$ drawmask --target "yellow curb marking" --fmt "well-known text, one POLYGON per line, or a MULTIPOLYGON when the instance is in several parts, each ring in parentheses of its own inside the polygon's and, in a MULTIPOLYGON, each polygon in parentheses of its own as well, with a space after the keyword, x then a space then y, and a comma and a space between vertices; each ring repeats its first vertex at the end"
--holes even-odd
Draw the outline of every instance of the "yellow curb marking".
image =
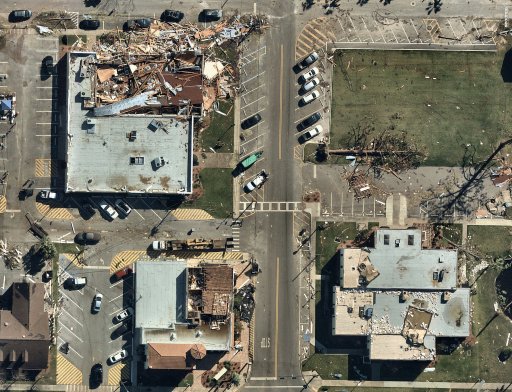
POLYGON ((4 213, 6 209, 7 203, 6 197, 2 195, 1 197, 0 195, 0 213, 4 213))
POLYGON ((181 208, 173 211, 172 213, 177 220, 209 220, 213 219, 212 215, 201 209, 181 209, 181 208))
POLYGON ((47 204, 36 202, 36 207, 39 213, 47 219, 53 219, 70 220, 75 219, 71 213, 67 208, 57 207, 53 207, 47 204))
POLYGON ((65 384, 74 385, 82 385, 82 375, 81 371, 60 353, 57 353, 56 383, 59 385, 67 385, 65 384))

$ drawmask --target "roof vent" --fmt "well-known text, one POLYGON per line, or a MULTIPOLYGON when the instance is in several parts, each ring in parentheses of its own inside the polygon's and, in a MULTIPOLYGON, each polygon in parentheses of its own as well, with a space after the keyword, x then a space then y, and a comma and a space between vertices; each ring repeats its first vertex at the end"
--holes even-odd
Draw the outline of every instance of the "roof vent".
POLYGON ((171 341, 176 339, 176 335, 174 332, 170 334, 170 339, 171 341))

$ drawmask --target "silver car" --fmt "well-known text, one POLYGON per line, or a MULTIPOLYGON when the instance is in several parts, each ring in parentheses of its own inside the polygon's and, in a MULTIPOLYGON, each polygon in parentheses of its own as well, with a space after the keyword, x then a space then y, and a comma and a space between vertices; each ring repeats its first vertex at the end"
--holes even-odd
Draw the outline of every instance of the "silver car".
POLYGON ((103 296, 101 293, 98 293, 94 296, 93 301, 92 308, 93 312, 98 313, 101 309, 102 302, 103 296))

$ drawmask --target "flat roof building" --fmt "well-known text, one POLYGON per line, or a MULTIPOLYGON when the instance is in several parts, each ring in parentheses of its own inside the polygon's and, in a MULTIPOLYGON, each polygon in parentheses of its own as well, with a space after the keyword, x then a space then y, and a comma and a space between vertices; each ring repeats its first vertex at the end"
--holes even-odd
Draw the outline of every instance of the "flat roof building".
POLYGON ((333 318, 332 331, 334 335, 368 336, 369 360, 432 360, 435 356, 435 337, 467 337, 470 333, 470 289, 457 287, 457 252, 453 250, 421 249, 421 231, 414 229, 398 230, 380 229, 375 232, 375 247, 359 249, 340 249, 341 285, 333 288, 333 318))
MULTIPOLYGON (((98 69, 98 60, 95 52, 71 52, 67 54, 68 79, 66 127, 67 131, 66 158, 66 192, 133 193, 168 194, 187 194, 192 192, 193 144, 193 116, 168 114, 162 111, 162 106, 172 104, 174 98, 168 99, 157 90, 146 89, 121 100, 113 100, 108 104, 100 104, 97 95, 102 82, 106 83, 105 71, 109 71, 109 77, 115 79, 120 71, 113 68, 106 69, 98 69)), ((195 97, 202 90, 194 84, 181 91, 181 95, 188 88, 195 97)), ((162 80, 167 84, 166 79, 177 78, 166 73, 162 80)))

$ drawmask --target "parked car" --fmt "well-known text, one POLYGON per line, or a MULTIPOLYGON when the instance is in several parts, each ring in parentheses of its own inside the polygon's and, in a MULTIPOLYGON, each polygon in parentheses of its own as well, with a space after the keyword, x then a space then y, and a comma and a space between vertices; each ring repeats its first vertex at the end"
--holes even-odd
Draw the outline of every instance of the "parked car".
POLYGON ((172 10, 168 10, 168 9, 163 12, 161 16, 161 20, 167 22, 180 22, 184 17, 184 13, 179 11, 172 10))
POLYGON ((42 277, 42 281, 46 283, 47 282, 48 282, 52 279, 53 275, 53 271, 52 270, 48 270, 44 272, 43 271, 42 277))
POLYGON ((98 243, 101 239, 101 234, 96 232, 81 232, 76 234, 75 238, 75 242, 81 244, 94 244, 98 243))
POLYGON ((311 130, 308 131, 303 134, 298 138, 300 144, 301 143, 302 144, 311 139, 317 136, 323 131, 323 127, 321 125, 317 125, 316 127, 311 130))
POLYGON ((62 200, 63 197, 61 193, 53 192, 47 189, 48 190, 41 190, 38 195, 38 198, 42 200, 49 201, 58 201, 62 200))
POLYGON ((103 381, 103 367, 101 363, 96 363, 98 364, 93 365, 91 369, 91 380, 95 386, 99 386, 103 381))
POLYGON ((112 340, 116 339, 120 337, 131 330, 131 323, 129 322, 123 324, 114 330, 111 334, 111 338, 112 340))
POLYGON ((100 207, 109 218, 109 219, 113 220, 119 216, 116 210, 104 200, 99 201, 99 205, 100 207))
POLYGON ((244 187, 244 190, 247 194, 257 188, 259 188, 266 182, 268 178, 268 174, 263 169, 254 179, 247 183, 244 187))
POLYGON ((82 205, 82 209, 86 216, 91 217, 95 215, 96 213, 96 211, 93 206, 89 203, 86 203, 82 205))
POLYGON ((50 54, 50 56, 46 56, 42 61, 42 66, 43 70, 47 72, 48 74, 52 74, 54 70, 54 63, 53 58, 50 54))
POLYGON ((93 299, 92 308, 92 309, 94 313, 98 313, 101 309, 102 302, 103 296, 101 293, 96 293, 93 299))
POLYGON ((117 314, 114 319, 116 323, 120 323, 129 318, 133 315, 133 309, 130 307, 127 308, 117 314))
POLYGON ((296 65, 299 70, 302 70, 308 67, 312 64, 318 60, 319 56, 317 53, 318 52, 313 52, 296 65))
POLYGON ((305 93, 311 90, 315 87, 320 83, 319 79, 315 77, 308 82, 304 84, 301 88, 301 92, 305 93))
POLYGON ((9 17, 9 21, 14 22, 18 22, 28 20, 32 16, 32 12, 29 10, 14 10, 10 13, 9 17))
POLYGON ((131 275, 133 272, 132 268, 130 267, 126 267, 114 273, 114 280, 120 280, 127 276, 131 275))
POLYGON ((87 278, 83 277, 70 277, 65 280, 63 285, 65 289, 71 290, 83 288, 87 283, 87 278))
POLYGON ((86 30, 95 30, 99 28, 100 26, 100 21, 95 19, 88 19, 80 21, 79 26, 81 29, 86 30))
POLYGON ((125 30, 129 30, 142 29, 149 28, 151 24, 151 19, 147 18, 142 18, 138 19, 129 20, 125 23, 124 28, 125 30))
POLYGON ((127 351, 123 349, 111 355, 107 360, 108 363, 110 364, 114 364, 128 357, 128 355, 127 351))
POLYGON ((260 114, 254 114, 254 115, 242 121, 241 126, 242 129, 245 130, 252 127, 253 126, 260 122, 262 118, 261 118, 260 114))
POLYGON ((317 112, 302 120, 297 126, 298 131, 302 131, 306 129, 314 124, 320 120, 321 116, 319 112, 317 112))
POLYGON ((130 206, 127 203, 120 199, 117 199, 115 202, 115 206, 119 212, 121 212, 124 216, 128 216, 132 210, 130 206))
POLYGON ((316 99, 320 96, 320 93, 317 91, 319 90, 314 90, 314 91, 307 95, 302 98, 299 102, 299 104, 304 105, 310 103, 316 99))
POLYGON ((222 17, 222 10, 220 9, 204 9, 201 13, 202 20, 205 21, 217 21, 221 19, 222 17))
POLYGON ((303 83, 307 82, 307 81, 320 73, 318 68, 317 67, 313 67, 312 69, 299 77, 299 83, 303 84, 303 83))

